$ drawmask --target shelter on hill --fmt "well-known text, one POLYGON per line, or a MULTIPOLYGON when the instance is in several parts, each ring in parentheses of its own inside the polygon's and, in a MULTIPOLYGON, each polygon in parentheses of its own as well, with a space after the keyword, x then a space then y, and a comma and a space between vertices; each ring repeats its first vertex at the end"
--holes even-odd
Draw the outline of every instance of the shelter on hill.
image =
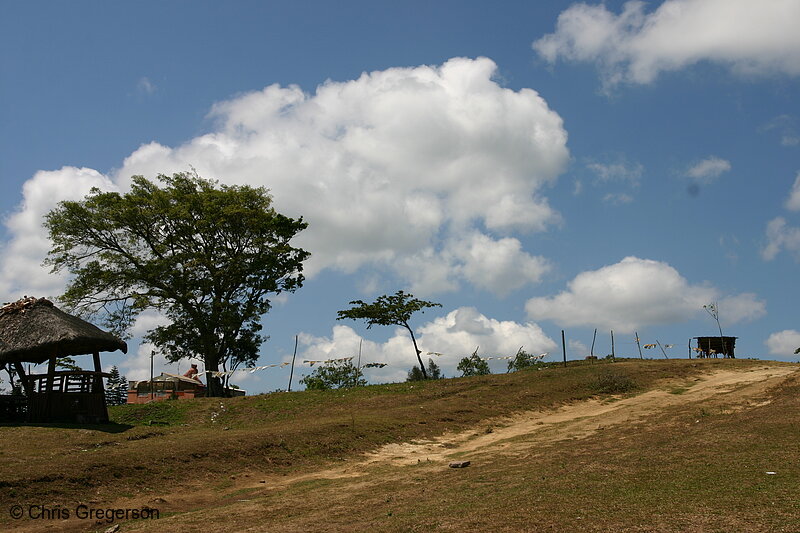
MULTIPOLYGON (((129 382, 127 403, 131 404, 138 403, 145 403, 170 399, 188 399, 206 396, 206 386, 197 379, 163 372, 151 380, 133 381, 129 382)), ((247 393, 242 389, 226 388, 226 396, 243 396, 247 393)))
MULTIPOLYGON (((27 297, 0 308, 0 365, 9 365, 15 370, 22 384, 26 398, 26 417, 28 421, 39 422, 62 421, 102 423, 108 421, 103 381, 109 374, 102 372, 99 352, 120 350, 127 354, 127 344, 115 336, 98 328, 92 324, 60 310, 48 299, 27 297), (78 370, 56 371, 56 362, 59 357, 93 354, 94 371, 78 370), (48 365, 46 374, 26 375, 23 363, 41 364, 46 361, 48 365)), ((19 398, 8 400, 6 404, 18 402, 19 398)))
POLYGON ((735 342, 738 337, 714 336, 709 337, 697 337, 693 338, 697 341, 697 348, 695 348, 698 357, 704 358, 724 356, 723 357, 735 358, 735 342))
POLYGON ((205 385, 197 379, 163 372, 151 380, 133 381, 129 382, 127 403, 131 404, 170 399, 188 399, 198 397, 203 397, 207 394, 205 385))

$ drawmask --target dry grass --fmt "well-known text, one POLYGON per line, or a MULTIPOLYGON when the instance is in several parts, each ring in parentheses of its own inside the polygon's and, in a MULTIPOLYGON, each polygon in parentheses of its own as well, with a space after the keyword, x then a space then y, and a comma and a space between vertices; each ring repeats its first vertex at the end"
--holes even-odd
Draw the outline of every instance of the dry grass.
MULTIPOLYGON (((686 384, 693 375, 719 368, 747 369, 764 363, 757 361, 699 361, 673 360, 584 364, 504 375, 368 387, 344 391, 284 393, 222 400, 208 399, 115 408, 111 417, 121 424, 95 428, 12 426, 0 427, 2 509, 16 503, 139 502, 165 496, 164 510, 179 513, 181 531, 207 530, 209 523, 224 521, 228 530, 313 531, 365 530, 388 531, 471 530, 521 531, 614 530, 641 531, 800 531, 800 510, 796 498, 800 477, 796 451, 800 413, 800 385, 795 378, 764 397, 772 402, 757 407, 731 408, 724 399, 706 404, 680 406, 632 425, 611 427, 582 439, 540 445, 525 454, 488 458, 466 469, 431 472, 424 464, 417 467, 375 467, 366 478, 310 479, 281 486, 258 486, 258 478, 278 479, 341 464, 386 443, 410 441, 477 426, 478 422, 517 411, 547 408, 597 395, 597 383, 612 370, 615 383, 635 383, 637 393, 669 382, 686 384), (179 503, 175 491, 197 496, 179 503)), ((7 516, 0 516, 0 526, 11 524, 7 516)))

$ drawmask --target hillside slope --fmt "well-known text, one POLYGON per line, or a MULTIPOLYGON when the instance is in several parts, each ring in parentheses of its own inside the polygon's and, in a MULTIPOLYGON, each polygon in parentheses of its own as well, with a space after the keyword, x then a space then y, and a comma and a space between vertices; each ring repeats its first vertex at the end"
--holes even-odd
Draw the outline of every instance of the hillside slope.
MULTIPOLYGON (((71 428, 3 427, 4 485, 13 492, 4 504, 51 501, 70 509, 78 502, 109 508, 155 507, 161 512, 159 520, 123 522, 120 531, 207 531, 209 527, 237 531, 407 531, 412 530, 587 531, 799 531, 797 493, 800 468, 794 455, 800 424, 796 365, 757 361, 637 361, 558 368, 488 377, 372 387, 357 390, 269 395, 242 399, 175 402, 145 411, 127 405, 113 413, 118 420, 137 425, 116 427, 117 433, 71 428), (10 446, 15 436, 39 437, 26 457, 40 459, 16 469, 26 455, 10 446), (624 396, 599 393, 608 384, 622 388, 634 382, 638 388, 624 396), (449 461, 471 461, 466 469, 449 469, 449 461)), ((24 530, 104 530, 108 523, 72 518, 66 521, 21 520, 12 524, 24 530)))

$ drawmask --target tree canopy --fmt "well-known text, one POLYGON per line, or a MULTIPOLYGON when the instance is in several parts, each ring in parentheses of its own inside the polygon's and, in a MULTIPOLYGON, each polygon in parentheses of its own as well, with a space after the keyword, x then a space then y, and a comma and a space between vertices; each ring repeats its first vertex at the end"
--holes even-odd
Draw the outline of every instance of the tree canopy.
POLYGON ((465 357, 461 359, 457 366, 457 370, 462 371, 462 377, 483 375, 487 375, 491 373, 488 362, 482 359, 478 354, 478 348, 469 357, 465 357))
POLYGON ((361 300, 355 300, 348 303, 354 307, 337 312, 337 320, 348 319, 356 320, 361 319, 366 321, 368 329, 375 325, 395 325, 405 327, 410 335, 413 343, 417 359, 424 378, 428 378, 413 331, 409 324, 413 314, 418 311, 424 312, 424 308, 441 307, 441 304, 417 299, 401 290, 392 295, 383 295, 379 297, 372 303, 366 303, 361 300))
MULTIPOLYGON (((99 315, 108 329, 125 337, 138 315, 147 308, 160 311, 171 323, 153 328, 143 337, 162 351, 170 362, 200 355, 208 372, 255 362, 262 341, 260 317, 271 309, 268 295, 295 291, 303 284, 303 262, 311 254, 290 244, 290 239, 308 226, 304 221, 279 214, 272 208, 272 197, 265 188, 221 185, 192 173, 178 173, 171 176, 158 175, 161 186, 141 176, 133 176, 130 193, 102 192, 95 188, 81 201, 63 201, 47 215, 45 223, 53 246, 46 261, 55 272, 65 270, 73 275, 61 299, 72 311, 85 315, 99 315)), ((216 379, 208 381, 211 395, 223 393, 216 379)))
POLYGON ((324 390, 345 388, 349 388, 367 385, 367 380, 363 378, 363 373, 350 361, 338 361, 324 364, 316 369, 311 374, 304 377, 299 382, 305 386, 307 390, 324 390))
MULTIPOLYGON (((444 377, 439 366, 435 362, 432 358, 429 358, 427 371, 430 373, 428 378, 434 380, 443 379, 444 377)), ((406 382, 419 381, 426 379, 423 374, 419 366, 414 365, 407 375, 406 382)))

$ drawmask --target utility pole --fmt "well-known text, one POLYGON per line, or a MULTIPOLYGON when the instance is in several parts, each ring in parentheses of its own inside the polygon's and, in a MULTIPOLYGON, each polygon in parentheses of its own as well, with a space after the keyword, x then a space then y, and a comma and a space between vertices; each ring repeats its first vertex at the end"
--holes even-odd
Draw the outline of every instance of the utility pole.
POLYGON ((153 401, 154 397, 154 363, 153 363, 155 351, 151 349, 150 362, 150 401, 153 401))
POLYGON ((563 329, 561 333, 562 339, 563 364, 566 369, 567 363, 565 341, 565 333, 563 329))
POLYGON ((287 389, 287 393, 291 391, 291 387, 293 376, 293 372, 294 368, 297 349, 298 343, 298 335, 296 335, 295 339, 295 343, 292 361, 290 373, 290 377, 287 389))
POLYGON ((611 337, 612 361, 615 361, 615 348, 613 331, 612 329, 610 333, 611 335, 611 337))
POLYGON ((636 341, 639 353, 640 353, 640 359, 643 359, 642 351, 640 343, 640 338, 639 340, 638 332, 635 332, 636 337, 636 341))

